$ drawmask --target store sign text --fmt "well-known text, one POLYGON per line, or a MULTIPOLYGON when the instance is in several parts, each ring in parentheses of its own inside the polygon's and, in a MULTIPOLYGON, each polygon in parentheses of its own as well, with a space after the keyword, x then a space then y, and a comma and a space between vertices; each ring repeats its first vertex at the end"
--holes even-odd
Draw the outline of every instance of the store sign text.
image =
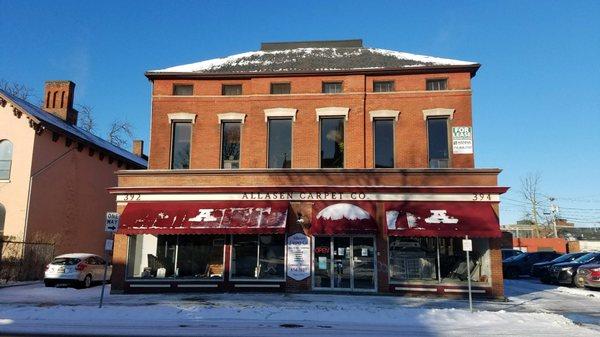
POLYGON ((368 196, 364 193, 356 192, 288 192, 272 193, 250 192, 248 193, 243 193, 242 200, 366 200, 368 196))

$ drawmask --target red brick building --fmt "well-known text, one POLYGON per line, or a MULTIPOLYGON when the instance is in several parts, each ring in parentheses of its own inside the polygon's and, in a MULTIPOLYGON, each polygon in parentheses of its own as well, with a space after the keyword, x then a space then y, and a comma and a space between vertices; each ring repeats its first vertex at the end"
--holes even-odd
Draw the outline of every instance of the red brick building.
POLYGON ((503 296, 498 211, 499 195, 507 189, 496 185, 499 169, 474 169, 471 100, 471 81, 480 64, 363 47, 361 40, 262 44, 262 50, 145 73, 152 83, 152 121, 149 171, 119 171, 119 186, 111 190, 116 196, 122 225, 115 239, 113 292, 206 290, 353 291, 392 293, 415 293, 460 294, 466 290, 467 267, 461 241, 467 235, 474 240, 470 273, 476 293, 489 296, 503 296))

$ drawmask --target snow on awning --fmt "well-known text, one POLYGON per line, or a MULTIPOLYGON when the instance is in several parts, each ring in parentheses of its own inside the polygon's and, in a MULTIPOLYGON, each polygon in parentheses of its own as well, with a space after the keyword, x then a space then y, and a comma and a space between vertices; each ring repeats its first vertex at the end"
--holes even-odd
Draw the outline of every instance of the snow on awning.
POLYGON ((278 234, 285 233, 286 222, 289 203, 284 202, 153 202, 128 203, 120 219, 119 234, 278 234))
POLYGON ((415 237, 463 237, 467 235, 471 237, 501 237, 499 218, 492 207, 493 203, 485 202, 391 202, 385 204, 387 228, 388 235, 392 236, 415 237))
POLYGON ((333 204, 321 203, 315 203, 313 210, 314 218, 311 227, 311 234, 352 234, 377 233, 377 225, 372 216, 373 207, 368 204, 362 205, 366 208, 370 208, 371 213, 367 211, 363 208, 353 204, 347 203, 337 203, 333 204))

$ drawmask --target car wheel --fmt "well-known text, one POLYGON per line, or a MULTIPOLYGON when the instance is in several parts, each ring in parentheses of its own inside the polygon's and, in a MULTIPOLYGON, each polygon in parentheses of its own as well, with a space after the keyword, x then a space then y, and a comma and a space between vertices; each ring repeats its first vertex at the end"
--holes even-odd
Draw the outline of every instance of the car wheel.
POLYGON ((53 287, 55 286, 54 282, 50 281, 46 281, 45 279, 44 283, 45 287, 53 287))
POLYGON ((585 280, 584 280, 583 276, 577 275, 575 275, 573 279, 573 285, 578 288, 584 288, 585 284, 585 280))
POLYGON ((92 276, 88 274, 88 276, 87 274, 82 282, 81 281, 80 287, 83 288, 89 288, 92 284, 92 276))

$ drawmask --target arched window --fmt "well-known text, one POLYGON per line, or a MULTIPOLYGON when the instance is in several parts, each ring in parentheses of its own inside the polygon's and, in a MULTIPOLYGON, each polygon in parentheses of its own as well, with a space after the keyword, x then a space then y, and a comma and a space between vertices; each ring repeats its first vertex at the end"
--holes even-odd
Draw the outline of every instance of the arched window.
POLYGON ((46 103, 46 108, 50 108, 50 100, 51 92, 49 91, 47 92, 46 103))
POLYGON ((52 108, 56 108, 56 102, 58 91, 55 91, 53 95, 53 97, 52 108))
POLYGON ((10 180, 10 175, 12 160, 13 147, 12 143, 8 140, 1 140, 0 143, 0 180, 10 180))
POLYGON ((5 219, 6 211, 3 205, 1 203, 0 206, 0 239, 3 235, 3 234, 5 223, 5 219))
POLYGON ((65 92, 63 91, 61 95, 60 109, 61 108, 65 107, 64 106, 65 92))

